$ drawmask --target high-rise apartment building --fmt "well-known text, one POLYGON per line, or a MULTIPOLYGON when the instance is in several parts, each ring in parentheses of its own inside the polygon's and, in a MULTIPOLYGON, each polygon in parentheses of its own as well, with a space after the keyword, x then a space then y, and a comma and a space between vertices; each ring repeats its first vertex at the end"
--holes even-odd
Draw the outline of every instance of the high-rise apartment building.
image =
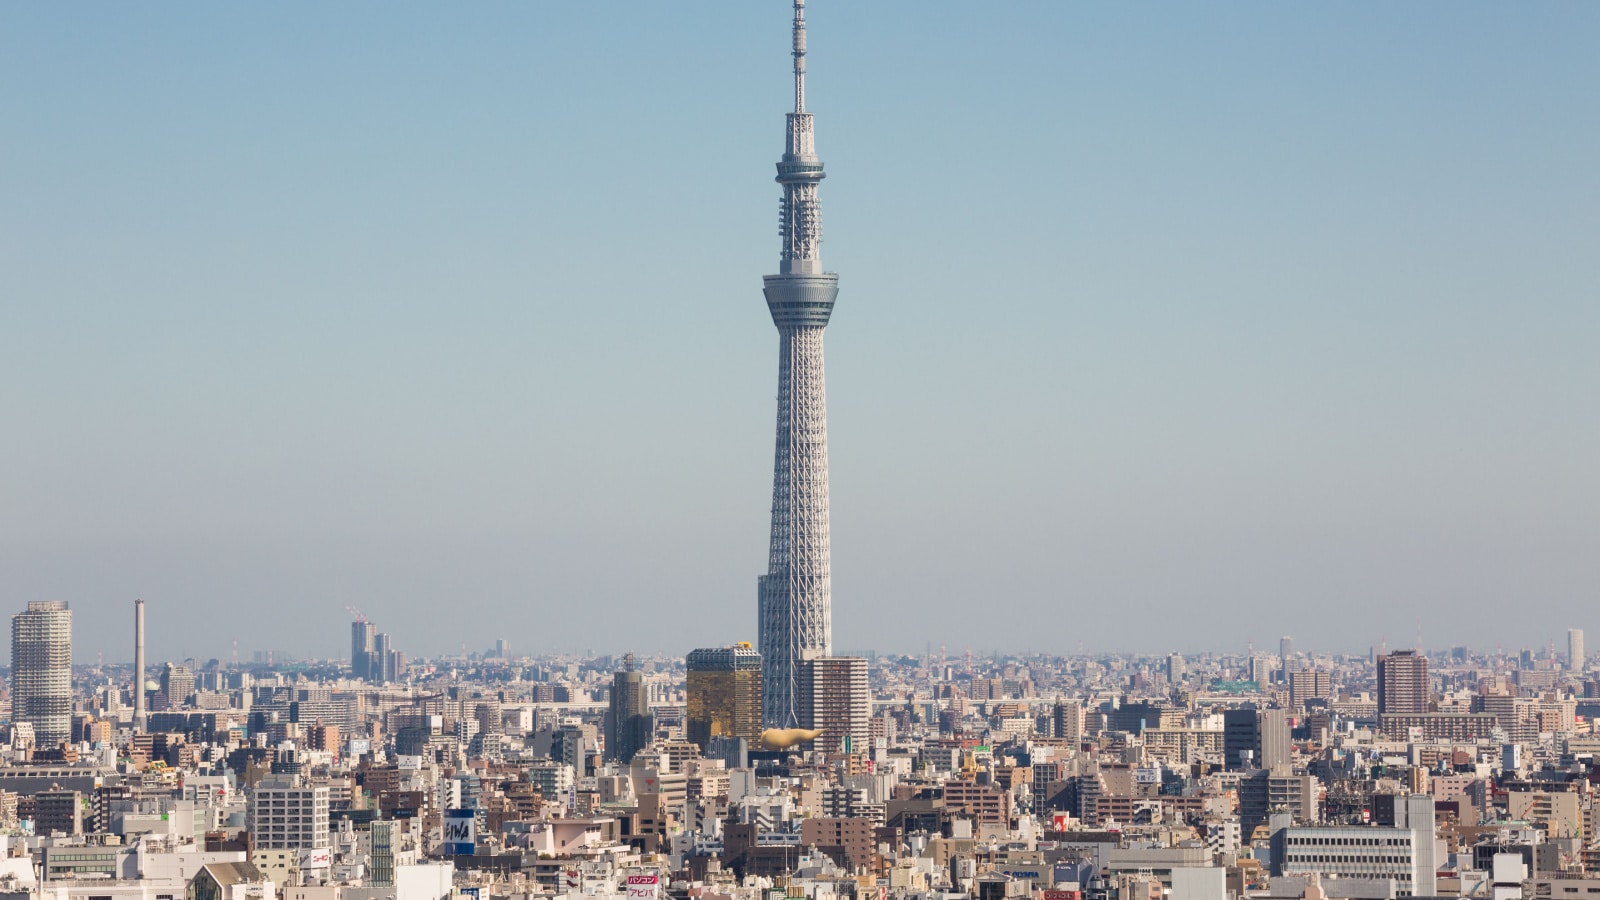
POLYGON ((393 675, 392 651, 390 635, 380 632, 374 635, 372 660, 369 664, 369 681, 384 683, 394 680, 393 675))
POLYGON ((527 768, 528 781, 538 788, 547 802, 558 804, 564 804, 575 783, 574 769, 571 765, 553 760, 534 760, 527 768))
POLYGON ((1259 758, 1263 767, 1269 769, 1290 764, 1293 757, 1290 725, 1287 711, 1277 706, 1259 710, 1258 723, 1258 736, 1259 758))
POLYGON ((380 684, 398 681, 404 676, 406 668, 405 654, 393 648, 390 635, 377 631, 375 624, 363 618, 359 618, 352 622, 351 678, 380 684))
POLYGON ((1272 678, 1275 662, 1271 657, 1260 655, 1250 657, 1248 668, 1248 680, 1259 684, 1262 690, 1266 690, 1272 678))
POLYGON ((1316 669, 1301 669, 1290 672, 1288 678, 1290 693, 1290 706, 1299 713, 1304 710, 1306 701, 1314 699, 1330 699, 1332 693, 1330 673, 1316 669))
POLYGON ((1224 730, 1223 736, 1225 767, 1230 770, 1270 769, 1290 763, 1292 759, 1289 726, 1285 710, 1278 708, 1245 708, 1228 710, 1223 712, 1224 730))
POLYGON ((72 709, 71 662, 72 614, 65 601, 31 601, 25 610, 13 617, 12 652, 12 721, 32 724, 37 747, 53 747, 70 740, 72 709))
POLYGON ((1058 700, 1052 711, 1052 737, 1074 741, 1081 741, 1084 735, 1085 719, 1085 711, 1081 702, 1074 700, 1058 700))
POLYGON ((687 738, 704 750, 713 737, 744 738, 753 742, 759 738, 762 728, 762 661, 760 655, 746 642, 727 647, 694 650, 687 656, 686 719, 687 738))
POLYGON ((195 676, 187 666, 170 663, 165 664, 160 679, 159 709, 170 709, 183 706, 187 700, 195 691, 195 676))
POLYGON ((1186 660, 1180 653, 1172 653, 1167 658, 1165 666, 1165 673, 1169 682, 1176 684, 1184 679, 1187 673, 1186 660))
POLYGON ((1303 824, 1315 823, 1319 819, 1317 781, 1311 775, 1296 775, 1284 767, 1275 771, 1270 769, 1258 769, 1240 778, 1238 787, 1239 821, 1242 834, 1251 834, 1257 826, 1268 821, 1269 816, 1274 812, 1288 814, 1291 822, 1303 824))
POLYGON ((332 752, 338 752, 340 748, 340 729, 337 725, 318 722, 306 729, 306 742, 308 749, 332 752))
POLYGON ((1568 667, 1571 671, 1580 672, 1584 669, 1585 658, 1583 629, 1572 628, 1567 631, 1568 649, 1568 667))
POLYGON ((1378 711, 1380 715, 1387 713, 1423 713, 1429 711, 1431 698, 1427 658, 1416 650, 1400 650, 1377 658, 1378 711))
POLYGON ((787 147, 777 167, 777 181, 784 187, 780 211, 780 273, 764 277, 764 296, 780 338, 777 421, 768 569, 758 582, 758 643, 763 662, 764 721, 773 728, 800 725, 800 666, 807 660, 831 654, 831 597, 828 470, 823 336, 838 290, 838 275, 824 272, 820 260, 821 225, 818 187, 825 170, 815 148, 812 114, 805 109, 805 0, 795 0, 792 39, 795 109, 787 115, 787 147))
MULTIPOLYGON (((586 771, 586 762, 589 752, 595 745, 595 730, 592 725, 562 724, 557 728, 552 736, 550 754, 550 759, 572 766, 577 776, 582 777, 586 771)), ((607 730, 611 728, 609 711, 606 723, 607 730)), ((608 750, 610 744, 608 733, 608 750)))
POLYGON ((351 658, 352 678, 358 680, 376 680, 373 676, 373 661, 377 631, 375 624, 362 619, 358 619, 352 622, 352 645, 351 658))
POLYGON ((392 887, 394 883, 396 858, 395 852, 399 847, 401 836, 400 828, 402 823, 398 821, 375 821, 370 824, 369 884, 373 886, 392 887))
POLYGON ((801 667, 800 718, 802 727, 823 730, 812 744, 813 749, 828 753, 868 752, 871 709, 867 660, 857 657, 821 657, 803 662, 801 667))
POLYGON ((327 785, 302 785, 296 777, 288 775, 274 775, 263 779, 248 795, 247 824, 253 847, 258 850, 321 850, 330 847, 329 819, 330 789, 327 785))
POLYGON ((631 653, 626 656, 624 669, 614 673, 605 723, 606 735, 606 758, 629 764, 637 753, 649 744, 653 726, 642 674, 636 670, 634 657, 631 653))

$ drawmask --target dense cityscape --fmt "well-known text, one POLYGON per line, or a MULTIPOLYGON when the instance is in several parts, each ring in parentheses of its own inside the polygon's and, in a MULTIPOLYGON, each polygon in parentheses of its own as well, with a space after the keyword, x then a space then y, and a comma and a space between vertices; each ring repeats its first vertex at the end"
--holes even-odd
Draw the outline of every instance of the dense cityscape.
MULTIPOLYGON (((1382 648, 1357 657, 1302 650, 1287 636, 1274 651, 1183 655, 952 655, 816 657, 799 666, 799 731, 763 727, 761 657, 748 642, 694 649, 682 657, 521 656, 507 642, 459 657, 411 660, 365 617, 353 622, 348 660, 165 660, 136 675, 130 665, 71 666, 72 611, 63 602, 37 601, 13 618, 10 708, 0 778, 6 893, 64 900, 198 898, 608 897, 797 898, 1206 898, 1583 897, 1600 890, 1599 804, 1600 672, 1586 665, 1582 631, 1568 630, 1564 645, 1514 654, 1382 648)), ((130 619, 142 655, 144 603, 130 619)))
MULTIPOLYGON (((146 659, 147 629, 162 627, 162 597, 128 598, 127 659, 74 664, 72 602, 30 598, 14 616, 0 749, 0 900, 623 900, 1385 900, 1432 897, 1532 900, 1595 900, 1600 894, 1600 674, 1575 627, 1536 649, 1390 647, 1380 634, 1362 655, 1331 653, 1312 638, 1201 653, 1110 653, 1087 644, 1023 654, 928 646, 921 654, 838 653, 834 648, 824 342, 840 279, 822 268, 820 182, 825 178, 806 92, 806 3, 792 0, 793 105, 775 180, 781 185, 779 273, 764 277, 764 294, 780 343, 769 549, 747 620, 695 623, 704 638, 669 657, 628 650, 528 655, 512 637, 451 657, 418 655, 352 605, 348 657, 310 660, 210 646, 192 659, 146 659)), ((1067 640, 1069 613, 1032 641, 1067 640)), ((596 647, 610 642, 601 613, 585 610, 593 627, 596 647)))

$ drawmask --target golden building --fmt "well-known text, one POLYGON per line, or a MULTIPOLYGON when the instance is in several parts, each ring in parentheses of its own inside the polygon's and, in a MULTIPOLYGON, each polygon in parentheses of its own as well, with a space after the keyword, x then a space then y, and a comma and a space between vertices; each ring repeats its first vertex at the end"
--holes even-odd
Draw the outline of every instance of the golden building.
POLYGON ((739 643, 729 647, 693 650, 687 657, 687 738, 704 750, 712 737, 744 738, 753 743, 759 739, 762 728, 762 663, 760 654, 747 643, 739 643))

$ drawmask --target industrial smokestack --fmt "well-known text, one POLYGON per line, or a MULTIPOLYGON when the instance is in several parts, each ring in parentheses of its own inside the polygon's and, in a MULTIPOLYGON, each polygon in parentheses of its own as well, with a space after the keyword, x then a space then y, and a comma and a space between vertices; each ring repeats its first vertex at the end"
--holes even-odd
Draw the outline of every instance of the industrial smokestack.
POLYGON ((144 733, 146 726, 145 656, 145 618, 144 601, 138 598, 135 603, 135 652, 133 685, 134 689, 134 733, 144 733))

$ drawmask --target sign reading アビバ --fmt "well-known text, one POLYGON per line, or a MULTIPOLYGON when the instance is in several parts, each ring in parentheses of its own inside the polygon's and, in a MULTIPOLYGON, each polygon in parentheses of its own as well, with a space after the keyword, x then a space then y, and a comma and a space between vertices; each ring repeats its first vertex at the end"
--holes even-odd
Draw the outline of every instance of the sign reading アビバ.
POLYGON ((657 900, 659 893, 659 875, 629 875, 627 879, 627 897, 631 900, 657 900))

